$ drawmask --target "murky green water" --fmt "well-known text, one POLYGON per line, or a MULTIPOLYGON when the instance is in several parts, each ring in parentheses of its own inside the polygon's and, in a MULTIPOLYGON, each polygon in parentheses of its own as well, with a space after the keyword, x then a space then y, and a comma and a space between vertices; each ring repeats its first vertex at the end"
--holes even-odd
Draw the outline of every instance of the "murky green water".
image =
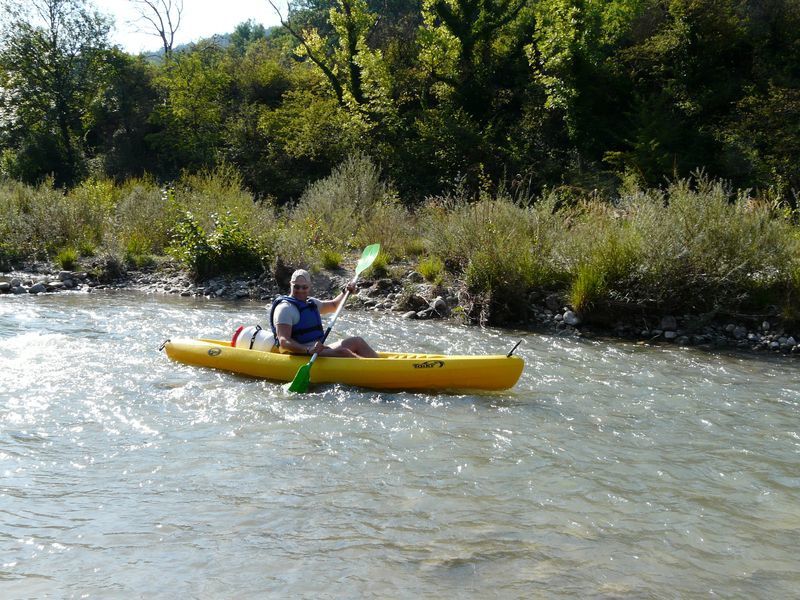
MULTIPOLYGON (((135 292, 0 298, 0 597, 56 597, 472 597, 671 598, 676 597, 795 598, 800 588, 800 366, 791 360, 717 355, 679 348, 650 348, 528 335, 520 351, 527 364, 522 380, 511 392, 468 395, 390 394, 336 386, 317 387, 311 395, 288 395, 280 385, 174 364, 155 349, 169 335, 228 337, 237 325, 265 322, 263 306, 146 296, 135 292)), ((381 349, 455 353, 499 353, 513 346, 517 334, 344 311, 335 333, 362 334, 381 349)))

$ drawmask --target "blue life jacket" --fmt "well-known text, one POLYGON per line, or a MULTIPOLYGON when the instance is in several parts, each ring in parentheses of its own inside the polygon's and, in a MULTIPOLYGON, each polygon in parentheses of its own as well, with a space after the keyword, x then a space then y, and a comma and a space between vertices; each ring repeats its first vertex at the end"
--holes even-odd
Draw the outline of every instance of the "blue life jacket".
POLYGON ((304 344, 320 340, 324 337, 324 332, 320 314, 317 305, 310 301, 303 302, 291 296, 278 296, 272 303, 270 314, 270 323, 272 330, 275 346, 279 345, 276 327, 273 318, 276 307, 282 302, 287 302, 293 305, 298 309, 300 316, 298 323, 292 326, 291 337, 299 343, 304 344))

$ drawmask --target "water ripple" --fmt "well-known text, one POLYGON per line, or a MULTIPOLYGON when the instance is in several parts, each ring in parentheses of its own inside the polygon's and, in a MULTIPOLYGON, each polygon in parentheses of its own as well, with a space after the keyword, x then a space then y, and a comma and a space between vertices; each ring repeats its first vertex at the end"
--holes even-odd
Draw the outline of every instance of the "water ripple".
POLYGON ((122 293, 0 298, 0 421, 4 424, 0 440, 0 586, 7 597, 66 596, 188 596, 426 596, 692 597, 711 593, 726 597, 791 597, 800 583, 795 567, 800 520, 800 479, 795 468, 800 445, 798 366, 791 361, 556 337, 344 312, 335 335, 363 334, 378 347, 440 353, 503 353, 519 339, 526 369, 518 386, 509 392, 477 394, 385 393, 327 384, 298 397, 276 384, 174 364, 155 350, 163 339, 177 335, 228 337, 238 324, 265 323, 266 309, 255 303, 226 303, 122 293))

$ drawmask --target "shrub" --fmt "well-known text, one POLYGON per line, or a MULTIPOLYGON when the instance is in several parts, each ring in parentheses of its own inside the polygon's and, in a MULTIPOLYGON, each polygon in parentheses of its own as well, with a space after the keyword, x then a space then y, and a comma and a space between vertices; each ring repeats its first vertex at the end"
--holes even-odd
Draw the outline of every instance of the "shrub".
POLYGON ((186 265, 198 280, 218 274, 254 272, 262 267, 262 255, 256 242, 243 230, 238 221, 230 214, 220 216, 212 214, 213 231, 207 234, 192 213, 187 212, 174 229, 172 245, 168 249, 170 254, 186 265))
POLYGON ((717 307, 732 310, 760 310, 771 304, 781 304, 780 289, 784 289, 791 276, 790 271, 800 250, 791 216, 782 205, 752 198, 744 191, 735 195, 720 182, 711 181, 700 174, 692 180, 682 180, 671 184, 665 192, 639 192, 623 199, 629 225, 648 243, 642 245, 640 283, 631 296, 634 300, 650 298, 666 309, 706 310, 717 307))
POLYGON ((35 187, 16 182, 0 182, 0 230, 7 245, 15 249, 23 258, 41 259, 51 256, 59 249, 74 244, 81 236, 81 225, 75 214, 74 208, 66 198, 62 191, 53 189, 51 180, 47 180, 35 187))
POLYGON ((614 299, 626 297, 634 283, 641 264, 641 238, 626 222, 624 214, 608 203, 596 200, 582 201, 575 207, 562 211, 562 216, 573 224, 559 242, 558 254, 563 257, 571 279, 568 295, 573 308, 586 316, 592 308, 607 309, 614 299))
POLYGON ((88 239, 84 238, 78 242, 78 252, 81 257, 92 257, 96 255, 97 249, 96 245, 88 239))
POLYGON ((258 248, 259 254, 271 253, 273 244, 279 241, 279 230, 273 205, 269 200, 255 201, 251 194, 242 187, 241 178, 237 170, 224 163, 215 169, 194 174, 184 174, 170 194, 170 202, 173 207, 172 228, 187 211, 192 213, 196 221, 205 231, 212 232, 218 227, 218 215, 225 215, 236 223, 236 230, 258 248))
POLYGON ((367 273, 372 276, 377 278, 386 277, 388 273, 389 256, 382 251, 381 250, 375 258, 373 262, 367 270, 367 273))
POLYGON ((361 215, 361 224, 354 242, 355 247, 362 247, 374 243, 380 243, 383 251, 393 258, 400 258, 404 253, 405 240, 416 236, 416 231, 408 212, 390 190, 384 200, 373 205, 361 215))
POLYGON ((366 155, 355 154, 332 171, 331 175, 308 186, 301 197, 297 205, 284 213, 284 225, 279 228, 277 246, 286 263, 311 264, 321 253, 322 249, 340 252, 377 242, 389 253, 399 253, 404 239, 403 225, 406 213, 397 201, 396 194, 389 185, 381 180, 379 168, 366 155))
POLYGON ((587 263, 579 266, 577 273, 568 293, 569 301, 574 310, 580 314, 585 315, 598 304, 602 301, 606 299, 607 293, 606 274, 598 264, 587 263))
POLYGON ((140 268, 150 266, 155 262, 151 252, 150 240, 143 236, 136 234, 129 237, 125 245, 124 259, 126 263, 135 267, 140 268))
POLYGON ((172 243, 167 247, 167 252, 188 268, 196 278, 200 279, 212 271, 212 249, 205 232, 191 212, 186 212, 181 220, 177 223, 172 232, 172 243))
POLYGON ((172 195, 168 189, 161 189, 153 182, 147 179, 130 180, 120 192, 118 202, 115 208, 115 234, 120 240, 126 253, 129 242, 147 252, 162 253, 170 241, 170 232, 175 225, 179 214, 172 195))
POLYGON ((73 270, 77 265, 78 257, 78 253, 76 249, 69 247, 60 250, 55 257, 55 262, 62 270, 73 270))
POLYGON ((420 261, 418 265, 418 271, 427 281, 441 284, 443 280, 444 264, 438 257, 429 257, 420 261))
POLYGON ((403 250, 404 255, 414 257, 423 255, 426 251, 426 245, 424 240, 418 237, 412 237, 406 241, 403 250))
POLYGON ((114 209, 120 194, 120 189, 115 187, 111 180, 90 178, 68 192, 67 199, 73 208, 76 224, 80 229, 80 240, 73 240, 80 245, 84 240, 95 245, 102 244, 109 226, 109 219, 114 213, 114 209))
POLYGON ((13 269, 16 265, 22 261, 23 257, 19 249, 6 242, 0 241, 0 270, 6 271, 13 269))
POLYGON ((330 250, 323 250, 321 258, 322 266, 326 269, 330 270, 335 269, 339 267, 342 261, 342 255, 336 251, 330 250))

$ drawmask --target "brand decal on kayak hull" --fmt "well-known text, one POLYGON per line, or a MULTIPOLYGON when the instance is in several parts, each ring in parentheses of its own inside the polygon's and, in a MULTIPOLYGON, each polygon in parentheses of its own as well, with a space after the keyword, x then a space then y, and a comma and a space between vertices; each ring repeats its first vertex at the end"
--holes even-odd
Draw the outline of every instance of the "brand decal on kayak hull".
POLYGON ((215 357, 220 355, 222 351, 218 348, 212 348, 208 350, 207 354, 210 356, 215 357))
POLYGON ((445 365, 444 361, 438 360, 431 360, 420 363, 417 363, 412 366, 416 369, 441 368, 443 368, 445 365))

